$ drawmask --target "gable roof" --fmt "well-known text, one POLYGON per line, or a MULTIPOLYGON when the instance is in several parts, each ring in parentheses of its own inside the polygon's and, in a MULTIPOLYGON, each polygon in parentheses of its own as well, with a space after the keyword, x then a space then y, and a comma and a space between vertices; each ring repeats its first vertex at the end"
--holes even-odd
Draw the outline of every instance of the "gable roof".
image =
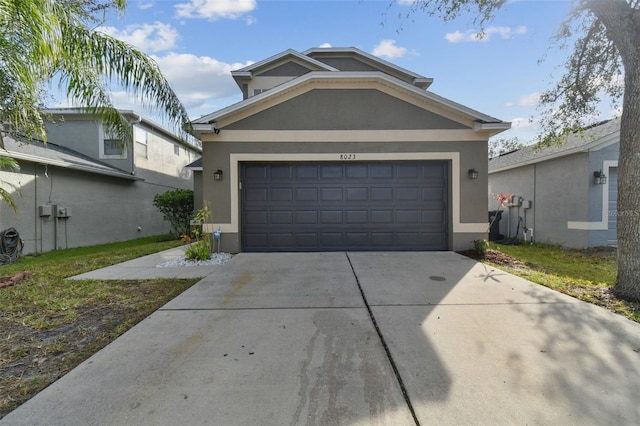
POLYGON ((432 84, 433 78, 426 77, 406 69, 356 48, 354 47, 340 48, 336 46, 331 48, 312 48, 303 52, 303 54, 316 59, 320 61, 324 58, 340 56, 354 58, 370 65, 380 70, 403 80, 425 90, 432 84))
POLYGON ((107 164, 91 158, 76 151, 55 144, 50 142, 45 143, 40 141, 21 142, 7 136, 3 138, 6 149, 0 149, 0 156, 10 157, 19 160, 81 171, 91 173, 121 178, 129 180, 144 180, 107 164))
POLYGON ((361 85, 366 84, 375 87, 407 93, 421 103, 435 105, 473 122, 474 131, 489 131, 497 133, 510 127, 510 123, 502 121, 435 94, 393 77, 385 73, 374 71, 338 73, 331 72, 313 71, 264 92, 192 121, 195 132, 209 133, 213 131, 213 124, 221 120, 228 119, 235 114, 239 116, 244 112, 253 109, 267 108, 267 101, 282 97, 282 102, 293 95, 308 90, 319 84, 330 84, 338 82, 361 85))
POLYGON ((550 146, 540 149, 533 145, 524 147, 514 151, 509 152, 493 158, 489 159, 489 173, 494 173, 569 155, 579 152, 586 152, 600 149, 614 143, 619 142, 620 132, 620 119, 616 118, 598 124, 579 133, 574 133, 569 136, 563 144, 550 146))

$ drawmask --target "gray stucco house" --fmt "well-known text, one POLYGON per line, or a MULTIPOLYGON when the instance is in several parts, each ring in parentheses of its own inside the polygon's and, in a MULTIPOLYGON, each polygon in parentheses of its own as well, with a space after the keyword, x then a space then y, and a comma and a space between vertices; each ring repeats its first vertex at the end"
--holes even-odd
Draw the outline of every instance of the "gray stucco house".
POLYGON ((541 242, 552 243, 575 248, 616 245, 617 171, 619 153, 620 119, 613 119, 572 135, 561 145, 548 147, 540 150, 533 147, 527 147, 493 158, 489 162, 489 210, 498 208, 493 196, 501 192, 514 195, 514 205, 503 212, 500 222, 500 233, 506 237, 523 237, 523 232, 527 230, 526 239, 541 242))
POLYGON ((194 187, 210 205, 213 215, 210 229, 222 229, 221 248, 227 251, 435 250, 469 249, 474 239, 487 236, 487 138, 509 128, 510 124, 439 96, 428 90, 433 80, 402 68, 355 48, 314 48, 303 52, 289 50, 235 71, 232 75, 243 95, 242 101, 193 121, 193 125, 203 144, 203 157, 194 187))
POLYGON ((20 142, 5 136, 5 149, 0 151, 0 155, 15 158, 21 167, 19 171, 0 170, 0 179, 17 187, 21 194, 11 191, 18 208, 17 214, 5 203, 0 203, 0 229, 16 228, 25 244, 24 253, 43 252, 61 248, 67 248, 119 241, 169 232, 170 226, 152 203, 155 194, 178 188, 193 189, 192 172, 184 167, 201 155, 201 149, 183 140, 156 123, 132 111, 122 111, 133 124, 135 144, 122 151, 120 145, 105 132, 102 124, 77 109, 48 110, 55 122, 47 123, 47 144, 38 141, 20 142))

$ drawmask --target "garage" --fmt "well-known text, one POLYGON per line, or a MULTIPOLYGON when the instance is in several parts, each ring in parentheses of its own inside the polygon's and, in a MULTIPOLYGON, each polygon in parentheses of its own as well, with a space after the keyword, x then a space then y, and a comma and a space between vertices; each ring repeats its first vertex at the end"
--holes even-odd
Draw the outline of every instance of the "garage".
POLYGON ((448 161, 394 161, 360 162, 347 160, 343 162, 254 162, 240 163, 241 203, 241 230, 242 250, 247 252, 278 251, 404 250, 448 250, 448 161))

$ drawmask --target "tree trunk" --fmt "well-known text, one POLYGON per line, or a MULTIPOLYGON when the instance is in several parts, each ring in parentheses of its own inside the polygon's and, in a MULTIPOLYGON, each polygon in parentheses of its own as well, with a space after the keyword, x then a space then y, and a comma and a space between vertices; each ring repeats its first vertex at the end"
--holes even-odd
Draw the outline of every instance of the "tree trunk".
POLYGON ((640 124, 640 11, 623 0, 606 1, 596 0, 587 0, 586 4, 607 28, 607 35, 616 45, 623 61, 625 74, 625 86, 621 122, 618 170, 617 233, 618 249, 617 254, 618 272, 613 291, 616 296, 626 300, 640 302, 640 124))
POLYGON ((618 265, 618 273, 616 282, 613 289, 615 295, 626 300, 640 302, 640 152, 640 89, 640 45, 632 68, 625 66, 625 91, 623 103, 623 112, 621 120, 619 160, 618 165, 617 237, 618 243, 617 261, 618 265))

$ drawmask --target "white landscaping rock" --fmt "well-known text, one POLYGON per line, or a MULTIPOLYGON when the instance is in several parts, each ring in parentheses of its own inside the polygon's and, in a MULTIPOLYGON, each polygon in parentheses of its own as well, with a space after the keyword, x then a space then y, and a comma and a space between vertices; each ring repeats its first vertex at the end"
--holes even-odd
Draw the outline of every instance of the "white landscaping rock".
POLYGON ((192 261, 188 260, 183 256, 177 258, 163 263, 155 266, 155 267, 159 268, 166 267, 181 267, 200 266, 219 265, 225 263, 229 261, 231 257, 228 253, 214 253, 209 260, 203 261, 192 261))

